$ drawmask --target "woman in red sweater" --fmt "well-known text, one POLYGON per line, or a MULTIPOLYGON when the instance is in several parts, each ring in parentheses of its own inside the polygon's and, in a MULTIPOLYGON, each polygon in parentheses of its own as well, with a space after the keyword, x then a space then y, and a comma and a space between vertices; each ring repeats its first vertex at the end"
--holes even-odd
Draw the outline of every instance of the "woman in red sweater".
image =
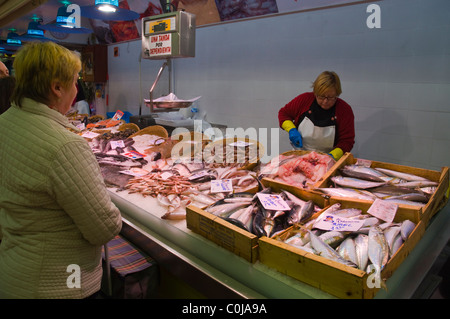
POLYGON ((346 152, 350 152, 353 147, 355 140, 354 115, 351 107, 343 100, 338 97, 342 91, 339 77, 335 72, 327 71, 323 71, 313 83, 313 92, 307 92, 299 95, 279 110, 278 117, 280 126, 289 133, 289 138, 294 148, 301 148, 307 150, 314 150, 330 154, 336 161, 346 152))

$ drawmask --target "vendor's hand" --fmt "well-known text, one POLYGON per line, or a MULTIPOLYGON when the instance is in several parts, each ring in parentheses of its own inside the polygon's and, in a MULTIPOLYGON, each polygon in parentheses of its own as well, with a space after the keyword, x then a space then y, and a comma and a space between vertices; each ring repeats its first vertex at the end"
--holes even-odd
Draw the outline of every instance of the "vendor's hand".
POLYGON ((303 144, 302 143, 302 137, 300 133, 296 128, 292 128, 289 132, 289 138, 292 143, 295 147, 301 148, 303 144))

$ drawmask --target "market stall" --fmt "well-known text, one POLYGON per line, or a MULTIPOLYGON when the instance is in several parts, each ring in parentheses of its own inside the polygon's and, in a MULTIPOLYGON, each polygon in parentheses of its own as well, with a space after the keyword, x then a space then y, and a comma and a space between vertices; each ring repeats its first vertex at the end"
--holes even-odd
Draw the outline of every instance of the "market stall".
MULTIPOLYGON (((223 163, 218 167, 205 169, 204 162, 200 163, 203 169, 193 170, 185 160, 195 159, 197 154, 210 149, 212 145, 222 145, 222 141, 205 141, 195 148, 191 142, 182 165, 169 156, 173 150, 195 135, 189 134, 173 140, 160 132, 157 137, 139 131, 124 139, 138 137, 134 143, 123 142, 124 145, 134 145, 137 157, 113 164, 107 160, 108 155, 115 159, 122 156, 116 152, 131 152, 126 148, 108 147, 90 139, 90 143, 102 168, 120 165, 121 169, 105 177, 113 201, 121 211, 123 219, 122 235, 149 255, 164 269, 206 297, 214 298, 373 298, 410 297, 421 282, 449 238, 449 217, 446 193, 448 186, 448 167, 439 172, 417 169, 412 171, 434 180, 437 186, 427 202, 417 206, 401 203, 396 208, 395 222, 407 220, 414 224, 414 230, 384 269, 386 289, 368 290, 365 284, 367 277, 366 271, 341 269, 332 263, 325 268, 325 274, 332 270, 336 282, 347 276, 359 275, 358 284, 351 283, 348 289, 334 291, 333 279, 328 289, 318 276, 308 275, 310 281, 302 279, 295 267, 296 258, 305 258, 307 264, 316 258, 285 246, 267 236, 256 235, 234 225, 228 220, 208 212, 207 207, 213 204, 194 200, 205 183, 207 193, 212 188, 211 180, 219 180, 230 168, 231 163, 223 163), (267 244, 278 246, 292 255, 293 261, 288 259, 279 262, 267 252, 267 244), (176 198, 174 188, 178 188, 179 198, 174 205, 167 201, 171 195, 176 198), (164 145, 167 141, 172 141, 168 149, 154 146, 164 145), (126 180, 120 180, 119 176, 127 176, 126 180), (123 165, 130 165, 128 172, 123 165), (193 183, 196 190, 192 190, 193 183)), ((321 210, 339 201, 344 205, 352 205, 366 212, 373 204, 363 199, 337 198, 318 192, 319 187, 335 176, 342 165, 357 161, 348 153, 342 160, 332 164, 321 175, 299 185, 291 185, 273 175, 262 179, 262 183, 248 184, 245 193, 255 195, 264 184, 277 192, 284 188, 299 198, 313 199, 321 210)), ((266 177, 271 164, 263 168, 246 162, 232 172, 253 173, 255 177, 263 172, 266 177)), ((240 149, 235 143, 244 143, 239 146, 260 145, 251 141, 237 141, 233 139, 224 144, 233 144, 232 150, 240 149)), ((403 169, 395 164, 384 164, 390 168, 403 169)), ((110 132, 110 142, 118 143, 110 132)), ((146 132, 155 132, 155 128, 149 127, 146 132)), ((328 264, 319 256, 319 263, 328 264)), ((314 157, 312 152, 305 152, 310 157, 314 157)), ((376 162, 374 166, 384 166, 376 162)))

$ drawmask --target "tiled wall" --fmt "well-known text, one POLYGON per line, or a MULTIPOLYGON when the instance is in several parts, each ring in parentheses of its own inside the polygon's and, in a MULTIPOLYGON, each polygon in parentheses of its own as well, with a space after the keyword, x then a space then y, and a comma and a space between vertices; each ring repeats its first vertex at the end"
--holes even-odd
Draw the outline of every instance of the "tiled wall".
MULTIPOLYGON (((283 15, 196 28, 196 57, 173 60, 174 92, 180 98, 191 98, 202 95, 197 107, 207 112, 207 121, 229 125, 234 128, 278 128, 277 111, 298 94, 310 90, 311 83, 322 70, 334 70, 340 75, 343 88, 342 98, 353 107, 356 120, 356 144, 352 151, 356 157, 437 170, 450 165, 450 0, 386 0, 375 2, 381 9, 381 29, 369 29, 366 24, 368 3, 323 10, 283 15)), ((139 62, 140 40, 109 46, 109 110, 122 109, 137 114, 139 102, 139 62), (120 57, 111 57, 115 45, 120 49, 120 57)), ((141 60, 142 96, 148 99, 148 91, 163 61, 141 60)), ((279 140, 271 144, 271 133, 266 145, 270 156, 289 150, 288 134, 278 129, 279 140)), ((168 94, 167 73, 166 70, 155 91, 156 96, 168 94)))

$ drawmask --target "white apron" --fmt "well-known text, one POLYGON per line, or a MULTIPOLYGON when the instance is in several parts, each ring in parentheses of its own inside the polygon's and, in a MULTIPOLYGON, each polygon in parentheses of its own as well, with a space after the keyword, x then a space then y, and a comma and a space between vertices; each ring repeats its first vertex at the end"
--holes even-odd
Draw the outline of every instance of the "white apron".
POLYGON ((312 118, 312 110, 311 107, 297 128, 302 137, 303 146, 302 149, 307 150, 313 150, 325 153, 328 153, 334 149, 335 134, 336 130, 334 111, 330 118, 325 120, 321 122, 321 126, 316 125, 311 119, 312 118))

